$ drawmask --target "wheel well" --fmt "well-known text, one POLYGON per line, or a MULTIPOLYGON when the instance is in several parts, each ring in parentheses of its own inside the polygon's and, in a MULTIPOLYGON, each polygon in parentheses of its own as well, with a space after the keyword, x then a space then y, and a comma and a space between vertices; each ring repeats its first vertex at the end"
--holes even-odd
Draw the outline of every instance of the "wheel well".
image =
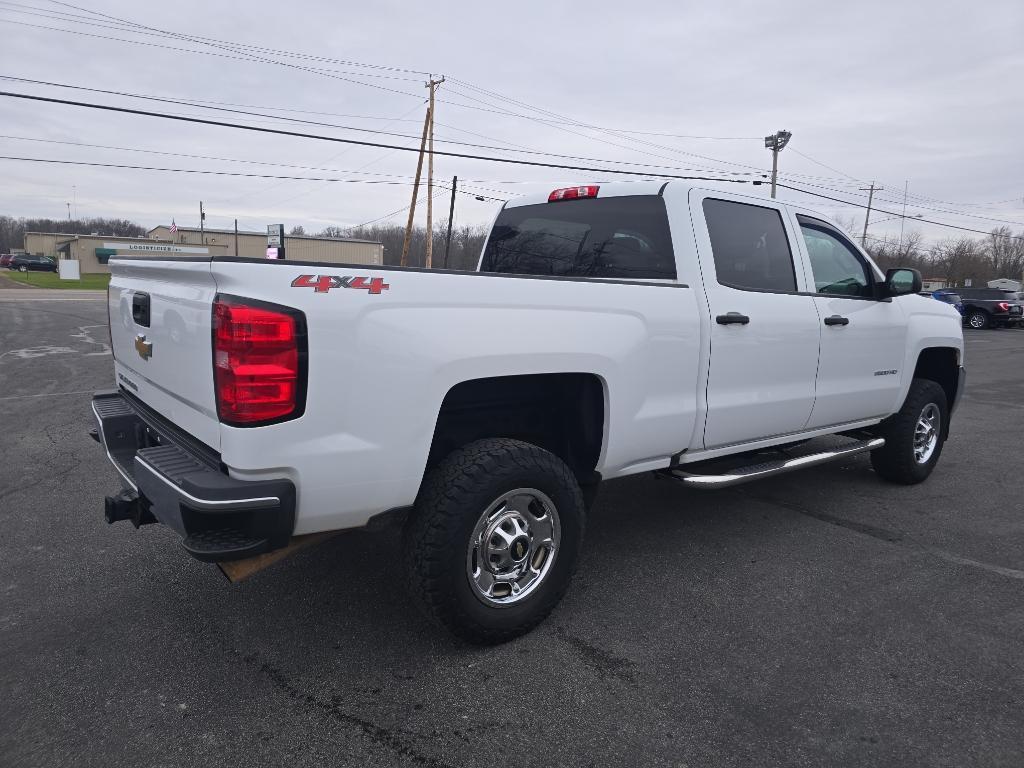
POLYGON ((936 382, 942 387, 946 395, 948 407, 952 407, 956 397, 959 380, 958 371, 958 351, 953 348, 926 348, 920 352, 914 373, 914 378, 925 378, 936 382))
POLYGON ((477 379, 459 383, 448 392, 441 406, 428 459, 428 470, 457 448, 474 440, 490 437, 505 437, 518 439, 538 445, 560 457, 583 484, 592 482, 602 445, 604 429, 604 389, 597 375, 578 373, 522 375, 477 379))

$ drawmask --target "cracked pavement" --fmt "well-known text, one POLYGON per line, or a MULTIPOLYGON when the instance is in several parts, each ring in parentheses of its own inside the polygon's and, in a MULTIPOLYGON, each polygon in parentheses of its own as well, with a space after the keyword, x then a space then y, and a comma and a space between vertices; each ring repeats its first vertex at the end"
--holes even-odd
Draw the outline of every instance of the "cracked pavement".
POLYGON ((420 617, 402 590, 396 535, 351 532, 304 551, 236 586, 184 553, 168 529, 103 523, 102 498, 118 489, 115 473, 89 436, 89 392, 112 385, 103 301, 18 291, 19 299, 0 298, 0 612, 0 764, 7 766, 307 766, 751 766, 788 765, 927 766, 1024 764, 1024 541, 1019 445, 1024 425, 1024 330, 968 332, 969 386, 936 474, 922 487, 884 485, 863 457, 711 495, 645 475, 606 484, 599 493, 574 586, 547 622, 527 637, 494 649, 464 647, 420 617), (7 352, 46 348, 72 350, 32 356, 7 352))

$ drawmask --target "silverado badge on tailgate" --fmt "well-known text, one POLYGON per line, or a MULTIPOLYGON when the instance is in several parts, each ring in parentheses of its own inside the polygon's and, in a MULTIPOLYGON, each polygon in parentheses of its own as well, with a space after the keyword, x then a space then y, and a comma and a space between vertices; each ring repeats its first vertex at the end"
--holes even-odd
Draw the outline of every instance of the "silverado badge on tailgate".
POLYGON ((378 277, 320 275, 301 275, 291 283, 291 287, 312 287, 316 293, 327 293, 333 288, 345 288, 366 290, 371 294, 381 294, 383 290, 388 290, 390 286, 384 282, 384 278, 378 277))

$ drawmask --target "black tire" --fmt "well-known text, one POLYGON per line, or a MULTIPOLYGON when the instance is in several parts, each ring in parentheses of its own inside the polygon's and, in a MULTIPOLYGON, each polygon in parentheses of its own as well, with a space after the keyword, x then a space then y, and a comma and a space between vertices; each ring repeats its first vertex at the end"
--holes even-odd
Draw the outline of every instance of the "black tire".
POLYGON ((475 644, 497 644, 527 633, 545 618, 561 598, 570 583, 582 541, 585 524, 584 500, 577 479, 561 459, 537 446, 513 439, 497 438, 471 442, 450 454, 427 475, 405 529, 403 545, 411 594, 427 614, 462 639, 475 644), (509 605, 496 606, 479 597, 467 571, 470 541, 480 518, 504 493, 521 488, 535 489, 545 494, 556 507, 561 536, 548 572, 525 597, 509 605))
POLYGON ((931 474, 941 455, 949 418, 947 399, 944 391, 938 383, 928 379, 914 378, 904 403, 899 412, 885 420, 876 432, 886 440, 886 446, 871 452, 871 462, 876 474, 891 482, 910 485, 922 482, 931 474), (915 434, 920 417, 930 405, 937 408, 941 420, 937 430, 937 441, 927 461, 919 461, 915 453, 915 434))
POLYGON ((991 327, 991 321, 990 317, 986 312, 979 310, 972 310, 968 315, 966 319, 966 324, 971 328, 977 330, 985 329, 991 327))

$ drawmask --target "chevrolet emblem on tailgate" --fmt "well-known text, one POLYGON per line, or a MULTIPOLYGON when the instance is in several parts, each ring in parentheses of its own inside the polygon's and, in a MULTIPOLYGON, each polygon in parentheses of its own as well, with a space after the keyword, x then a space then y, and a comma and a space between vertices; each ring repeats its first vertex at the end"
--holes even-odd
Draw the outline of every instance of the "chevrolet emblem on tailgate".
POLYGON ((153 346, 152 342, 147 341, 145 334, 138 334, 135 338, 134 345, 137 352, 142 359, 147 360, 152 357, 153 351, 153 346))

